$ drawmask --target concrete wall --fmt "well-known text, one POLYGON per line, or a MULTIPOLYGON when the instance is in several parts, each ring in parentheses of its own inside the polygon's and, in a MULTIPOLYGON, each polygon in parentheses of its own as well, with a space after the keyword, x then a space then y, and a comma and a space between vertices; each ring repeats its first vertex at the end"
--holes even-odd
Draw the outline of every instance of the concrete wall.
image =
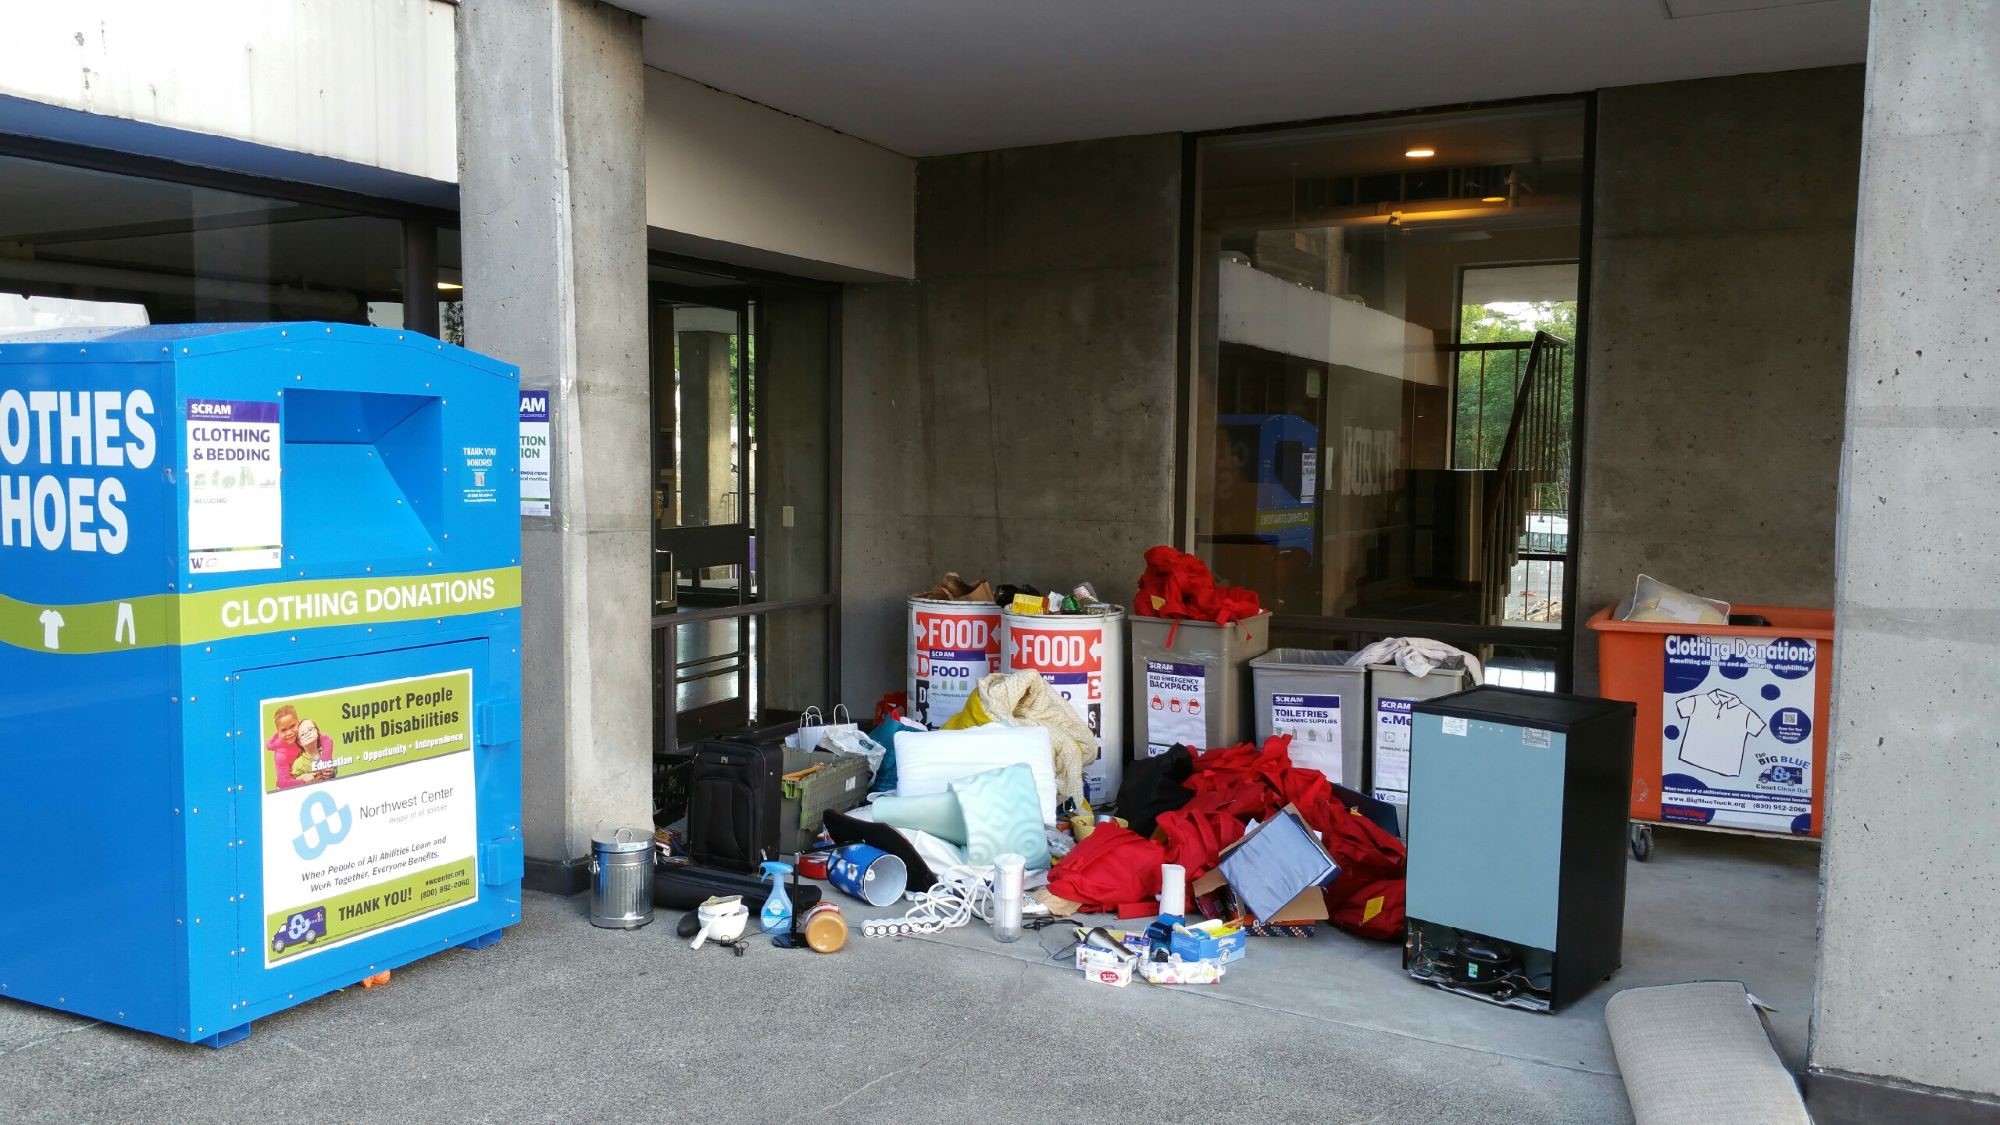
POLYGON ((971 576, 1065 588, 1087 579, 1112 601, 1126 599, 1143 564, 1142 551, 1172 534, 1181 144, 1175 136, 1149 136, 923 160, 918 171, 918 283, 849 288, 844 310, 843 696, 863 704, 903 683, 905 600, 951 568, 971 576))
POLYGON ((715 256, 732 257, 732 245, 793 259, 785 262, 749 261, 743 264, 776 266, 804 275, 842 277, 813 266, 905 279, 915 274, 915 161, 869 143, 666 72, 646 70, 646 143, 647 221, 652 227, 700 241, 676 248, 715 256))
MULTIPOLYGON (((1628 594, 1638 572, 1731 602, 1826 607, 1833 601, 1836 461, 1842 418, 1862 85, 1861 69, 1847 67, 1604 90, 1599 94, 1593 241, 1587 328, 1587 388, 1578 620, 1628 594)), ((1576 667, 1579 691, 1596 688, 1596 646, 1589 630, 1579 630, 1576 667)))
POLYGON ((1993 670, 2000 661, 1994 591, 2000 584, 2000 381, 1994 377, 1995 315, 2000 306, 2000 214, 1992 207, 1992 185, 2000 176, 1999 7, 1983 0, 1876 0, 1873 12, 1839 516, 1840 566, 1828 824, 1823 859, 1822 938, 1808 1088, 1816 1119, 1829 1125, 1886 1120, 1947 1122, 2000 1121, 2000 962, 1995 935, 2000 919, 2000 764, 1994 755, 2000 711, 1993 670), (1978 1103, 1921 1096, 1891 1083, 1972 1092, 1978 1103))
POLYGON ((433 0, 204 0, 195 5, 142 0, 68 0, 8 4, 0 40, 0 94, 72 110, 241 140, 278 149, 319 155, 439 181, 456 180, 455 6, 433 0))

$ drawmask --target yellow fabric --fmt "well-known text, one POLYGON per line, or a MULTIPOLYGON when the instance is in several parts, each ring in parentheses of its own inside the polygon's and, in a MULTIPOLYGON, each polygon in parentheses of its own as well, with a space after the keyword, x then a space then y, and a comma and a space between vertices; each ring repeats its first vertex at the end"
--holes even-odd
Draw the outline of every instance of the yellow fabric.
POLYGON ((986 724, 993 721, 986 711, 977 692, 967 698, 960 712, 940 728, 944 730, 963 730, 986 724))

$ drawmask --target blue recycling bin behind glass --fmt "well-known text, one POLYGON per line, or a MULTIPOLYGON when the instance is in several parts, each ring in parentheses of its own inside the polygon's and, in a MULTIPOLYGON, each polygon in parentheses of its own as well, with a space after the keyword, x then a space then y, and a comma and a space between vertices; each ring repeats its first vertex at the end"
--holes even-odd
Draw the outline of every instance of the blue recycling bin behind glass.
POLYGON ((521 915, 518 378, 512 367, 413 333, 340 325, 284 324, 67 331, 0 340, 0 995, 212 1047, 242 1038, 253 1020, 455 945, 488 946, 521 915))

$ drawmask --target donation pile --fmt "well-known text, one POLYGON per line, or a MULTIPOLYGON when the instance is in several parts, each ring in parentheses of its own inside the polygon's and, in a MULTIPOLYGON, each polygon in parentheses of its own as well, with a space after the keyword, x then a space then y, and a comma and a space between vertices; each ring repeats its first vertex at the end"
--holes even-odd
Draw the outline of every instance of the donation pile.
POLYGON ((1391 941, 1402 937, 1406 850, 1402 842, 1365 812, 1372 800, 1331 783, 1319 771, 1292 767, 1287 736, 1277 735, 1258 748, 1250 743, 1196 755, 1182 746, 1135 769, 1120 802, 1151 817, 1151 833, 1100 825, 1054 868, 1042 901, 1058 914, 1085 912, 1138 916, 1154 913, 1163 864, 1180 867, 1191 878, 1196 900, 1212 918, 1243 921, 1254 935, 1307 936, 1320 920, 1360 936, 1391 941))
MULTIPOLYGON (((1268 619, 1254 590, 1221 583, 1200 559, 1162 544, 1147 551, 1131 612, 1166 633, 1157 664, 1197 681, 1180 713, 1204 717, 1134 760, 1122 735, 1123 679, 1141 644, 1126 648, 1123 608, 1105 603, 1087 581, 1062 594, 946 573, 928 592, 912 596, 908 688, 884 695, 866 727, 837 707, 806 712, 768 773, 784 783, 781 832, 765 831, 733 801, 742 787, 761 793, 755 770, 704 780, 699 755, 689 786, 732 798, 689 802, 688 864, 661 877, 679 888, 691 938, 700 931, 702 905, 715 918, 708 944, 729 940, 736 925, 726 900, 766 903, 747 924, 785 947, 840 948, 801 929, 808 910, 817 910, 824 936, 845 923, 806 880, 820 881, 872 908, 858 926, 866 938, 931 935, 984 921, 1000 943, 1060 924, 1075 931, 1074 963, 1088 980, 1109 984, 1216 985, 1259 938, 1311 937, 1322 922, 1370 940, 1397 940, 1404 930, 1406 854, 1391 807, 1291 762, 1289 734, 1212 749, 1194 748, 1211 710, 1235 715, 1226 684, 1263 645, 1268 619), (1174 633, 1205 638, 1193 647, 1175 648, 1174 633), (1088 617, 1117 623, 1093 633, 1088 617), (729 865, 727 878, 704 870, 729 865)), ((1377 653, 1385 660, 1419 661, 1436 656, 1424 641, 1377 653)))

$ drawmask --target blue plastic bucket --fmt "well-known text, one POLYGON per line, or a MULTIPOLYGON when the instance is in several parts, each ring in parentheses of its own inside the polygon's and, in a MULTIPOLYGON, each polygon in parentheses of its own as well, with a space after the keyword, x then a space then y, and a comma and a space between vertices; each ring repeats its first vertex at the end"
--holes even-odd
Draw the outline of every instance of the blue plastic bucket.
POLYGON ((832 851, 828 869, 829 881, 838 889, 873 906, 880 907, 892 904, 902 896, 907 886, 907 868, 902 859, 867 844, 850 844, 832 851))

